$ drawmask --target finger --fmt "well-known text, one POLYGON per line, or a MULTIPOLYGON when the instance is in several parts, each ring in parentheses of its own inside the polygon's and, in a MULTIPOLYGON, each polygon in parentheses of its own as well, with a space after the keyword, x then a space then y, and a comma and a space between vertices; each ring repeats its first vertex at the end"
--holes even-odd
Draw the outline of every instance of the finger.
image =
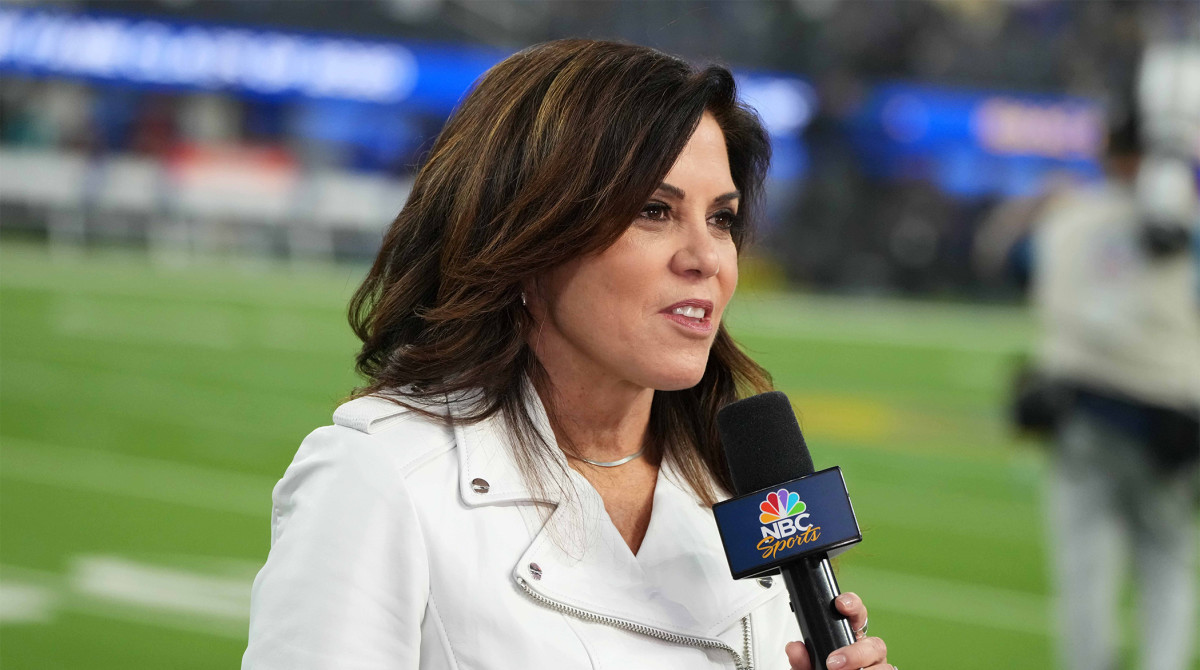
POLYGON ((867 609, 859 596, 852 592, 847 592, 837 597, 835 602, 838 610, 848 618, 853 630, 858 631, 867 623, 867 609))
POLYGON ((787 644, 785 650, 791 669, 792 670, 811 670, 811 665, 808 652, 805 646, 802 642, 796 641, 787 644))
POLYGON ((834 651, 826 660, 827 670, 841 670, 867 668, 877 664, 886 663, 886 644, 879 637, 867 637, 853 644, 834 651))

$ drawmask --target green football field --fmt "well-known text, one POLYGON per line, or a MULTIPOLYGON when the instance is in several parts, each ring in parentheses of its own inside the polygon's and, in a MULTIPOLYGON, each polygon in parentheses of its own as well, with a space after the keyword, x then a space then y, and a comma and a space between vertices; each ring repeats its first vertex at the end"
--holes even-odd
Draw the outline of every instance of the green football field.
MULTIPOLYGON (((344 306, 364 268, 248 261, 153 261, 140 253, 63 252, 8 241, 0 250, 0 660, 2 668, 236 668, 244 647, 250 582, 267 554, 270 491, 308 430, 330 422, 331 411, 357 382, 351 368, 355 342, 344 321, 344 306)), ((840 559, 840 585, 863 595, 871 610, 871 630, 888 640, 891 659, 906 670, 1045 668, 1052 664, 1052 623, 1040 500, 1045 459, 1035 447, 1011 440, 1003 420, 1004 389, 1013 358, 1028 348, 1034 330, 1025 311, 1010 308, 743 292, 730 312, 731 328, 795 402, 818 467, 842 465, 866 539, 840 559)))

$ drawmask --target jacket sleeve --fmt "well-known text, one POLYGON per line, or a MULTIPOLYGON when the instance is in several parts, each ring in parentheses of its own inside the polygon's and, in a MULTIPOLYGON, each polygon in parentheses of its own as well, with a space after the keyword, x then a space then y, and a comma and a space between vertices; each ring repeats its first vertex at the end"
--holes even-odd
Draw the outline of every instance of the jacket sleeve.
POLYGON ((249 639, 242 670, 377 669, 401 670, 419 667, 421 627, 429 592, 427 553, 419 523, 398 467, 378 441, 348 428, 333 426, 319 429, 308 436, 273 493, 271 548, 266 563, 252 586, 249 639))

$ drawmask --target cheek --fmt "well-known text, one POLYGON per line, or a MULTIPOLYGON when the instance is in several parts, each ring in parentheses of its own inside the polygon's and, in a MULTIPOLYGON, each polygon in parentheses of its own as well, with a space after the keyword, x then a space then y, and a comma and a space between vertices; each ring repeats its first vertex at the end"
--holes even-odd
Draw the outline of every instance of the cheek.
POLYGON ((592 269, 594 276, 592 281, 605 300, 612 303, 611 307, 620 311, 638 311, 655 293, 654 288, 664 282, 664 275, 669 273, 669 249, 661 245, 656 246, 632 228, 600 257, 592 269))
POLYGON ((627 320, 625 315, 638 300, 640 287, 645 285, 644 278, 619 255, 603 255, 576 262, 551 274, 546 283, 547 314, 561 330, 580 336, 594 331, 597 324, 606 324, 611 327, 618 327, 627 320))

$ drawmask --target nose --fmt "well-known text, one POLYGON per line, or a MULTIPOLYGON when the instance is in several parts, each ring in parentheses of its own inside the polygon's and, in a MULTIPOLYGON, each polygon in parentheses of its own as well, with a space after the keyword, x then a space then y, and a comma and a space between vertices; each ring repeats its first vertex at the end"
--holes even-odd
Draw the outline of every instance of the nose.
POLYGON ((681 228, 679 245, 671 259, 672 272, 689 277, 704 278, 716 276, 720 269, 720 256, 718 252, 718 242, 701 214, 699 223, 690 222, 681 228))

